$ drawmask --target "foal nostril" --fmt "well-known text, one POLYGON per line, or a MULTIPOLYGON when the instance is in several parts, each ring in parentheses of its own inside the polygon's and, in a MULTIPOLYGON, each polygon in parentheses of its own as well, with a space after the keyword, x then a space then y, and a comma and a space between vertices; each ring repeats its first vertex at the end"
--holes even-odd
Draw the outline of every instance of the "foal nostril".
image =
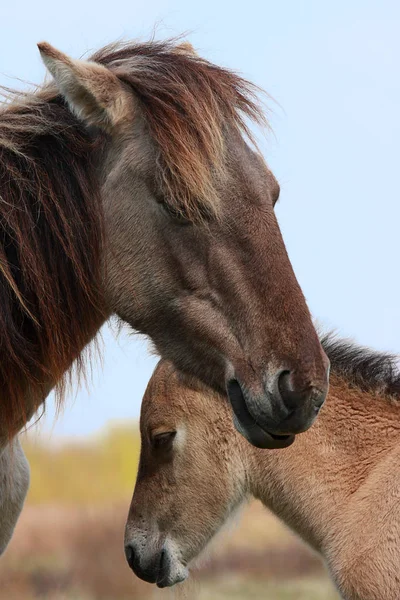
POLYGON ((125 548, 125 553, 126 559, 130 568, 134 571, 135 553, 133 547, 130 545, 126 545, 125 548))
POLYGON ((159 564, 159 572, 158 579, 163 579, 166 574, 167 569, 166 552, 164 549, 161 552, 159 564))
POLYGON ((161 549, 157 552, 152 552, 145 549, 136 547, 133 543, 125 545, 125 556, 130 568, 140 578, 149 583, 156 583, 161 587, 167 585, 169 573, 170 563, 167 551, 165 549, 161 549))

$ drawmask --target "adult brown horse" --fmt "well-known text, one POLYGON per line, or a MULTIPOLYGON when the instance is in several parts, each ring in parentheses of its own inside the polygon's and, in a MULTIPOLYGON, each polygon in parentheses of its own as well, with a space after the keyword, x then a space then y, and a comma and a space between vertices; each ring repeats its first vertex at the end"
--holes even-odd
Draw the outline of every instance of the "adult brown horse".
POLYGON ((193 381, 183 379, 168 362, 160 362, 148 386, 142 407, 141 422, 142 450, 139 471, 126 531, 126 552, 130 565, 139 576, 162 587, 176 583, 188 575, 188 566, 240 504, 250 496, 258 498, 322 555, 339 590, 345 600, 397 600, 400 596, 400 527, 399 500, 400 422, 399 417, 400 375, 393 358, 326 338, 323 344, 333 367, 328 401, 314 427, 299 437, 293 446, 276 452, 255 449, 239 436, 232 426, 229 407, 216 394, 193 381))
POLYGON ((42 56, 56 83, 31 94, 17 97, 2 107, 0 115, 0 341, 1 345, 0 384, 2 434, 15 433, 59 381, 112 312, 152 339, 159 353, 185 372, 195 374, 217 390, 227 390, 243 431, 252 442, 263 446, 288 444, 267 434, 290 436, 310 427, 327 390, 327 364, 284 247, 273 210, 280 188, 260 156, 245 143, 241 132, 248 133, 245 118, 263 119, 254 99, 255 88, 241 78, 198 57, 186 46, 154 42, 111 46, 96 53, 89 62, 74 61, 45 43, 38 45, 42 56))
POLYGON ((0 438, 3 446, 29 419, 54 386, 62 393, 65 376, 73 363, 82 365, 82 351, 112 313, 152 339, 159 353, 183 371, 197 376, 218 391, 227 391, 235 413, 237 427, 253 444, 263 447, 284 447, 312 424, 326 395, 328 364, 288 259, 273 209, 280 187, 259 154, 248 146, 242 134, 249 134, 246 119, 264 120, 255 99, 255 88, 238 76, 201 59, 185 45, 153 42, 146 44, 131 43, 106 47, 86 62, 73 60, 46 43, 39 44, 40 53, 55 82, 31 94, 15 95, 0 110, 0 438))

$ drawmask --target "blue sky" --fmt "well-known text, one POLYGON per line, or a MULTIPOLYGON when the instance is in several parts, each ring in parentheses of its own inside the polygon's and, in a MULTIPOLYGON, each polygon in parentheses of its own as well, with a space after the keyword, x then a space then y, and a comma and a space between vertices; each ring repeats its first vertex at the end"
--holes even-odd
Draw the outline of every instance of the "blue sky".
MULTIPOLYGON (((281 185, 281 201, 276 209, 292 263, 314 316, 326 327, 378 349, 400 351, 398 256, 400 216, 399 148, 400 132, 400 88, 399 67, 400 45, 400 4, 394 0, 367 1, 265 0, 243 2, 204 0, 197 2, 162 0, 70 1, 66 3, 21 1, 2 3, 0 27, 0 84, 17 87, 23 85, 12 77, 39 83, 45 75, 35 44, 44 39, 76 57, 118 38, 148 37, 156 26, 156 36, 163 37, 188 32, 188 38, 201 54, 215 62, 236 69, 268 91, 277 103, 271 103, 270 119, 274 133, 261 143, 264 153, 281 185)), ((99 430, 107 421, 137 418, 142 394, 157 360, 147 352, 147 342, 125 331, 118 340, 104 328, 104 368, 95 367, 91 390, 81 389, 55 422, 51 398, 41 430, 64 436, 83 435, 99 430)))

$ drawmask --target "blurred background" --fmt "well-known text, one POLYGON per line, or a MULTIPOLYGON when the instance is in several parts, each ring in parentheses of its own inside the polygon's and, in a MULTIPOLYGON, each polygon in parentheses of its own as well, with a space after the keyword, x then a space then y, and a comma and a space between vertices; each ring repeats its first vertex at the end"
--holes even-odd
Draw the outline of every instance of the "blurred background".
MULTIPOLYGON (((396 0, 363 0, 324 2, 317 0, 249 0, 243 3, 228 1, 140 0, 70 0, 66 4, 45 0, 35 2, 2 0, 0 14, 0 85, 19 88, 41 81, 45 75, 35 44, 44 39, 77 58, 120 38, 163 38, 185 33, 200 54, 214 62, 234 69, 270 92, 269 115, 273 133, 259 139, 265 155, 282 188, 277 213, 292 263, 312 312, 325 329, 336 328, 339 333, 375 348, 397 352, 400 346, 398 261, 399 191, 400 78, 398 73, 400 5, 396 0)), ((32 467, 32 488, 17 533, 0 565, 0 599, 33 598, 92 600, 169 597, 136 580, 126 567, 122 547, 123 527, 134 483, 139 447, 137 425, 142 394, 157 360, 149 351, 145 340, 125 329, 117 336, 111 324, 103 329, 103 365, 95 364, 88 387, 72 392, 63 414, 56 419, 52 398, 48 400, 46 414, 35 428, 31 427, 24 442, 32 467)), ((258 505, 250 506, 230 533, 225 533, 196 573, 196 582, 183 593, 189 598, 336 599, 319 561, 258 505)))
POLYGON ((0 600, 181 600, 339 600, 319 559, 258 503, 247 505, 216 539, 197 565, 192 569, 189 581, 171 590, 160 590, 136 578, 127 566, 123 549, 123 534, 139 456, 140 440, 136 427, 110 427, 85 442, 44 442, 30 435, 24 444, 32 469, 32 485, 29 498, 9 548, 0 560, 0 600))

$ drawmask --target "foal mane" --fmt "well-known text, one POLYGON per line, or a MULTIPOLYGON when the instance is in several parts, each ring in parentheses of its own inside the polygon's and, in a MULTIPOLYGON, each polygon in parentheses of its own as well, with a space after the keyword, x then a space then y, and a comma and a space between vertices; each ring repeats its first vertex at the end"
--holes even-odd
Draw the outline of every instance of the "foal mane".
POLYGON ((201 220, 210 215, 218 215, 218 196, 217 183, 227 170, 224 136, 226 129, 246 136, 254 145, 254 139, 248 125, 249 120, 262 125, 268 125, 257 99, 259 88, 228 69, 217 66, 198 56, 188 44, 176 44, 176 39, 162 42, 134 43, 130 42, 110 45, 93 55, 91 59, 108 67, 133 90, 141 105, 149 131, 157 150, 158 169, 156 175, 166 203, 176 212, 191 220, 201 220))
POLYGON ((400 375, 397 356, 372 350, 358 345, 348 340, 340 340, 330 333, 321 338, 322 345, 331 363, 332 372, 342 377, 351 384, 365 391, 396 397, 400 398, 400 375))

